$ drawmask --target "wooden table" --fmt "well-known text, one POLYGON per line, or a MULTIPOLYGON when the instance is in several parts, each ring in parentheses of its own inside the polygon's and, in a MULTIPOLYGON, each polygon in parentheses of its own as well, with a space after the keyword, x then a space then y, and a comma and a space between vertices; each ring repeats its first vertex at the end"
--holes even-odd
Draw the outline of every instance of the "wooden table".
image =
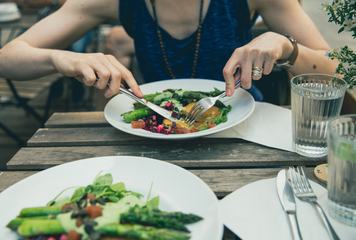
MULTIPOLYGON (((0 191, 22 179, 44 169, 60 164, 80 159, 100 156, 119 155, 141 156, 154 158, 166 161, 186 168, 204 180, 220 198, 243 186, 256 180, 274 177, 281 168, 294 165, 307 165, 307 172, 310 178, 316 181, 312 173, 314 166, 325 162, 325 158, 321 159, 312 159, 303 157, 293 153, 274 149, 237 139, 203 138, 180 141, 166 141, 141 138, 124 133, 111 127, 105 120, 102 112, 83 112, 81 113, 56 113, 45 123, 45 128, 39 129, 29 141, 27 147, 23 147, 7 164, 7 170, 0 175, 0 191)), ((224 239, 233 239, 233 234, 226 230, 224 239)))

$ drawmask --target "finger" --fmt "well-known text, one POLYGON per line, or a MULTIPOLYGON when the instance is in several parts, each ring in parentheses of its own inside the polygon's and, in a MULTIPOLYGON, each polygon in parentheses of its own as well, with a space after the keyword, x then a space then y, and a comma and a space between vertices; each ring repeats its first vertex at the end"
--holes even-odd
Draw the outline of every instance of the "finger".
POLYGON ((111 76, 109 69, 102 63, 100 62, 96 62, 91 65, 91 66, 94 70, 97 76, 97 80, 95 86, 97 88, 102 90, 106 88, 109 80, 111 76))
POLYGON ((103 56, 105 57, 101 59, 101 61, 110 72, 110 79, 107 84, 106 86, 107 88, 104 95, 105 95, 106 98, 109 98, 118 93, 120 88, 122 78, 122 74, 121 70, 116 67, 116 66, 112 64, 106 56, 103 56))
POLYGON ((223 71, 223 75, 226 83, 226 95, 228 96, 232 96, 234 92, 235 78, 235 73, 239 66, 239 53, 238 49, 236 49, 224 67, 223 71))
POLYGON ((257 75, 253 74, 253 69, 252 70, 252 79, 255 80, 260 80, 262 76, 263 67, 264 61, 263 57, 259 55, 255 58, 252 67, 253 65, 253 68, 260 69, 261 70, 261 74, 257 75))
POLYGON ((119 69, 120 69, 122 75, 122 79, 126 82, 135 95, 141 98, 143 97, 143 94, 136 81, 131 72, 114 58, 113 56, 109 56, 107 57, 110 62, 119 69))
POLYGON ((247 89, 251 88, 251 84, 252 78, 251 79, 252 69, 252 63, 250 59, 246 59, 246 61, 242 64, 241 69, 241 84, 243 88, 247 89))
POLYGON ((264 62, 263 69, 263 73, 264 75, 268 75, 272 72, 274 65, 275 61, 271 59, 266 59, 264 62))
POLYGON ((90 66, 86 65, 82 67, 81 71, 81 75, 77 77, 87 86, 93 86, 96 82, 97 78, 95 73, 93 69, 90 66))

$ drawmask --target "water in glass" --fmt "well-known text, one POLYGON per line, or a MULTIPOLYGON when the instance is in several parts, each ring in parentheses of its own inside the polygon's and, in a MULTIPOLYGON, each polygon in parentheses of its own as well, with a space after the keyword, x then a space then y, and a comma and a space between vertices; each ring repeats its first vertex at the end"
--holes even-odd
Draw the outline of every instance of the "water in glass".
POLYGON ((329 212, 331 216, 342 222, 352 226, 356 226, 356 115, 345 115, 330 122, 329 128, 328 141, 328 188, 329 212))
POLYGON ((329 118, 339 116, 345 91, 345 87, 346 83, 342 80, 326 75, 309 75, 305 74, 296 77, 292 79, 292 91, 291 95, 292 111, 292 118, 293 140, 296 152, 302 155, 310 157, 321 157, 327 155, 327 145, 326 141, 327 133, 327 125, 329 118))

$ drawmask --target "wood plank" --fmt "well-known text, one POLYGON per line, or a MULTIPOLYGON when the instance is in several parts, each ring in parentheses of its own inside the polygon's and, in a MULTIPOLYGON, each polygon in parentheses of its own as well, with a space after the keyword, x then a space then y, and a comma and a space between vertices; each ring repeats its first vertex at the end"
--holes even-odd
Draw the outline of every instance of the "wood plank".
MULTIPOLYGON (((37 95, 37 93, 33 92, 23 92, 19 94, 21 95, 20 96, 26 99, 32 99, 36 97, 37 95)), ((0 90, 0 95, 3 96, 9 97, 13 97, 13 96, 12 92, 11 92, 7 90, 3 90, 5 91, 0 90)))
MULTIPOLYGON (((245 185, 253 182, 259 180, 263 179, 272 178, 276 176, 280 168, 276 168, 272 169, 269 168, 265 169, 259 168, 261 169, 238 169, 204 170, 191 170, 191 172, 201 178, 205 182, 209 185, 209 186, 219 198, 223 198, 228 194, 240 188, 245 185)), ((4 190, 15 183, 33 174, 37 173, 37 171, 10 171, 8 172, 3 172, 0 176, 0 192, 4 190)), ((316 182, 321 183, 313 176, 313 168, 307 168, 306 171, 309 178, 316 182)))
POLYGON ((7 188, 21 180, 36 173, 38 171, 18 171, 14 172, 0 172, 0 193, 6 189, 7 188))
POLYGON ((54 113, 48 120, 45 124, 45 127, 50 128, 60 128, 83 127, 101 127, 110 126, 106 121, 103 112, 72 112, 68 113, 54 113))
POLYGON ((325 158, 319 159, 313 159, 300 156, 295 153, 288 152, 260 146, 256 144, 243 142, 238 143, 206 143, 201 140, 194 143, 184 141, 164 141, 157 145, 141 144, 125 145, 101 146, 63 147, 26 147, 21 149, 7 164, 8 169, 15 170, 39 170, 80 159, 104 156, 113 156, 117 155, 124 156, 137 156, 148 157, 167 161, 183 167, 193 169, 222 168, 257 167, 272 167, 298 165, 314 166, 318 164, 327 162, 325 158))
MULTIPOLYGON (((163 143, 175 143, 181 141, 167 141, 143 138, 144 137, 139 137, 123 132, 112 127, 83 127, 81 128, 41 128, 34 134, 32 138, 28 140, 27 145, 33 147, 42 147, 55 146, 59 147, 66 146, 95 146, 106 145, 129 144, 146 144, 154 145, 163 143)), ((244 140, 238 139, 207 138, 195 138, 195 139, 183 141, 189 145, 193 143, 204 141, 204 143, 213 142, 241 142, 244 140)))
POLYGON ((28 140, 27 145, 33 147, 61 146, 89 146, 108 145, 121 143, 125 142, 142 141, 147 141, 147 139, 136 137, 136 136, 119 131, 114 128, 110 127, 92 127, 90 128, 46 128, 40 129, 28 140))

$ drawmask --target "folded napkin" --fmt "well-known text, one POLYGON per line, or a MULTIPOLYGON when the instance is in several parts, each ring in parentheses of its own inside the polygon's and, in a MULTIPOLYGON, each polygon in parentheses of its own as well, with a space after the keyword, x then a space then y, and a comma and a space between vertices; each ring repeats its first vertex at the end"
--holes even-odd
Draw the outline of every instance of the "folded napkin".
POLYGON ((234 127, 219 133, 211 135, 208 137, 217 138, 240 138, 248 141, 275 148, 294 152, 292 141, 291 110, 268 103, 256 102, 255 109, 251 116, 243 122, 234 127))

